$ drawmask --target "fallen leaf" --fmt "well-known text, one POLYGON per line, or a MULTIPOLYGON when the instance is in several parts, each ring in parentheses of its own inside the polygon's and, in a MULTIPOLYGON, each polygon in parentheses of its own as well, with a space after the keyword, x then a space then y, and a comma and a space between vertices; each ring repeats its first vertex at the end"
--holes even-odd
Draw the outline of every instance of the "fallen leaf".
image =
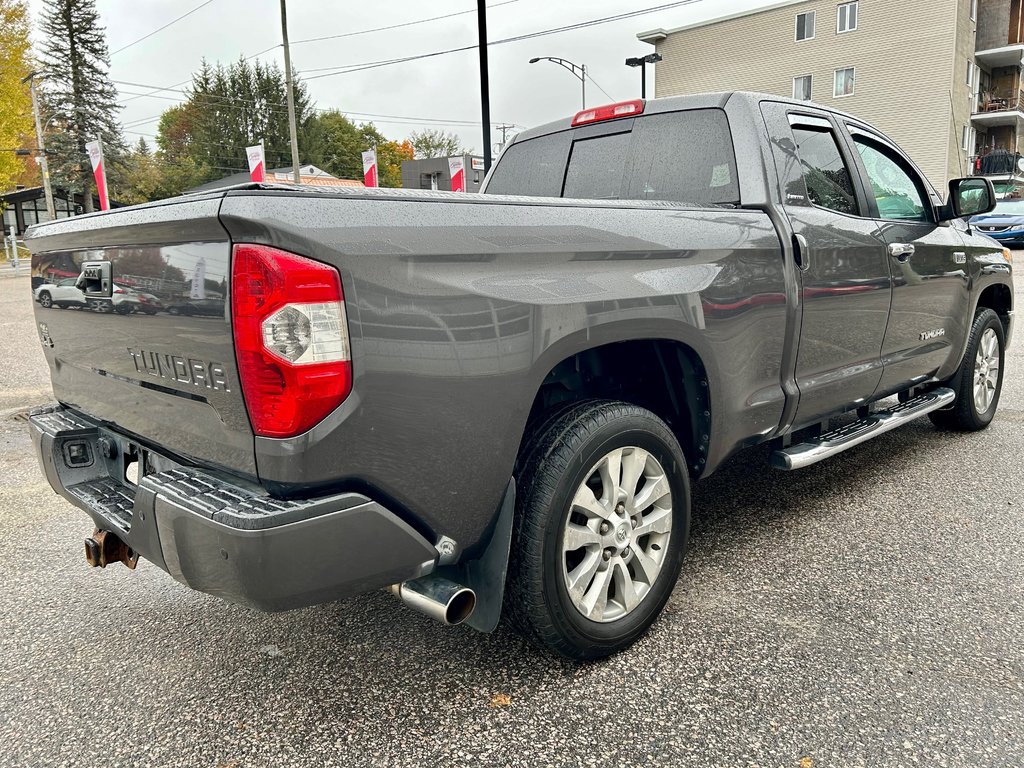
POLYGON ((490 706, 493 708, 505 706, 509 706, 511 703, 511 698, 508 694, 500 693, 492 696, 490 700, 490 706))
POLYGON ((806 756, 800 759, 800 768, 813 768, 813 758, 806 756))

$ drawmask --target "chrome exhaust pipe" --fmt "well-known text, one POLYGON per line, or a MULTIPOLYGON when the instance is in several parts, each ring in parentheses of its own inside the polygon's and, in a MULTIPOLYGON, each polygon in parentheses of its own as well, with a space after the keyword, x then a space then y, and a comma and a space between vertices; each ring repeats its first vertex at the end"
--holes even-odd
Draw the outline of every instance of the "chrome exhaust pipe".
POLYGON ((443 624, 452 626, 460 624, 470 617, 475 608, 476 596, 473 590, 443 577, 430 575, 390 586, 390 590, 408 606, 443 624))

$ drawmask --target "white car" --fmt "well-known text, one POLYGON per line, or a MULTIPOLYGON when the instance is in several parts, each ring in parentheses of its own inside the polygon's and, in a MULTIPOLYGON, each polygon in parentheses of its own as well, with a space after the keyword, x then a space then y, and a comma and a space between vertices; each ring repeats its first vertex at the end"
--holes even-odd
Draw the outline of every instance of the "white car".
POLYGON ((61 308, 74 307, 84 308, 87 304, 84 294, 76 285, 78 278, 71 277, 59 280, 55 282, 41 284, 34 292, 34 298, 45 308, 57 307, 61 308))
POLYGON ((114 311, 120 314, 129 314, 140 308, 140 296, 135 290, 115 283, 112 289, 112 294, 110 298, 90 298, 87 305, 95 311, 103 313, 114 311))

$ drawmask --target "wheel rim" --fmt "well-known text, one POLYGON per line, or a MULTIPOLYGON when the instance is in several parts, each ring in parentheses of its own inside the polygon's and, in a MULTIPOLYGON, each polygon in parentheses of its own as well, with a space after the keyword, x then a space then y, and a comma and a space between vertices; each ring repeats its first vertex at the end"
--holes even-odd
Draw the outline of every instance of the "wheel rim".
POLYGON ((47 294, 43 294, 40 299, 40 303, 44 308, 48 308, 52 303, 51 297, 47 294))
POLYGON ((985 414, 991 407, 995 399, 999 380, 1000 366, 999 341, 994 328, 988 328, 982 335, 978 348, 976 357, 974 381, 974 401, 976 409, 979 415, 985 414))
POLYGON ((560 537, 562 577, 571 602, 578 612, 590 620, 603 623, 618 620, 630 614, 649 594, 661 571, 667 555, 673 517, 671 488, 666 473, 656 458, 642 448, 633 446, 612 450, 594 465, 575 493, 560 537))

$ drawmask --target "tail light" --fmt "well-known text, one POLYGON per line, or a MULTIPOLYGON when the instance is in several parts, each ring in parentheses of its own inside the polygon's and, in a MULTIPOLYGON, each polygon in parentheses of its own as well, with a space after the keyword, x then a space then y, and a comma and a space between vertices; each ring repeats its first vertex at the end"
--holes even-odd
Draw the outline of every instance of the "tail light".
POLYGON ((252 426, 256 435, 279 438, 299 435, 317 424, 349 395, 353 383, 345 307, 340 277, 335 268, 303 257, 261 245, 238 244, 233 247, 232 278, 232 314, 234 339, 243 394, 252 426))
POLYGON ((642 100, 631 100, 580 111, 574 117, 571 123, 571 127, 597 122, 642 114, 646 103, 642 100))

